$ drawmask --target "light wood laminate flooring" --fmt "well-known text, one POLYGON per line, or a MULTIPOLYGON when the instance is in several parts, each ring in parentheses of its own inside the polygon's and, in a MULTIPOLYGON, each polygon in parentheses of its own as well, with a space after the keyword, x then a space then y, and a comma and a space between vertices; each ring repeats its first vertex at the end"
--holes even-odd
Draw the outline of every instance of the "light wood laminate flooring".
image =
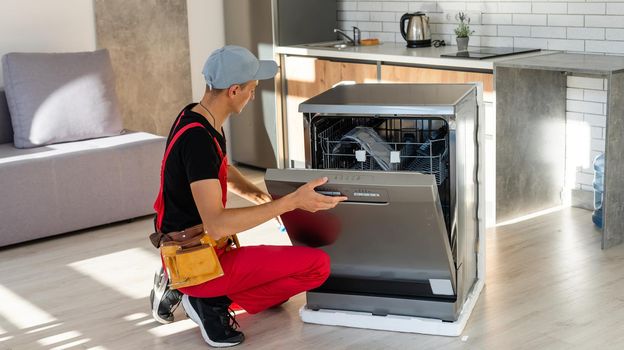
MULTIPOLYGON (((238 349, 572 349, 624 349, 624 244, 606 251, 600 250, 600 234, 592 225, 589 211, 569 208, 487 232, 487 275, 486 284, 462 337, 444 337, 304 324, 299 320, 298 311, 305 301, 303 293, 294 297, 280 308, 254 315, 240 314, 238 320, 248 339, 238 349)), ((152 227, 151 218, 141 218, 130 222, 114 224, 7 248, 0 250, 0 349, 199 349, 207 347, 194 323, 186 318, 181 308, 176 311, 177 323, 160 325, 151 319, 148 299, 154 270, 159 264, 157 252, 146 239, 152 227)), ((240 235, 244 244, 289 244, 286 235, 279 232, 274 222, 269 222, 240 235)), ((262 173, 246 170, 253 180, 261 183, 262 173)), ((231 196, 231 206, 247 205, 242 199, 231 196)))

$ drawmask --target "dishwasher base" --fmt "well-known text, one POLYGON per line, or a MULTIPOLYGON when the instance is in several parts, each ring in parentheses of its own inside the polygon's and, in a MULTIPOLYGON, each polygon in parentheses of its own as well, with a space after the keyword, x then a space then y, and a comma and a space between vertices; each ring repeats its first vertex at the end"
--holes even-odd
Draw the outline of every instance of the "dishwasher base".
POLYGON ((439 319, 431 318, 406 316, 389 314, 385 316, 375 315, 371 313, 326 309, 321 309, 317 311, 310 309, 305 304, 300 310, 300 316, 303 322, 316 324, 391 331, 447 336, 460 336, 463 331, 472 312, 479 296, 484 286, 484 280, 478 279, 468 295, 456 321, 452 322, 443 321, 439 319))

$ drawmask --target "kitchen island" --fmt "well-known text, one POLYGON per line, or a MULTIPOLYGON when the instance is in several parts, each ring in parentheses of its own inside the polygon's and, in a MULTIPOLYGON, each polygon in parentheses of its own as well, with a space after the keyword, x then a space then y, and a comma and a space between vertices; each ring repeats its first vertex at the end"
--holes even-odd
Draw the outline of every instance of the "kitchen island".
POLYGON ((497 218, 510 218, 562 204, 561 192, 564 187, 564 180, 566 136, 566 76, 596 77, 605 79, 607 87, 605 152, 606 157, 603 208, 604 215, 602 245, 603 250, 623 242, 624 234, 624 138, 624 57, 583 54, 558 53, 544 56, 519 58, 495 63, 496 109, 497 119, 496 124, 497 146, 496 150, 497 194, 497 218))

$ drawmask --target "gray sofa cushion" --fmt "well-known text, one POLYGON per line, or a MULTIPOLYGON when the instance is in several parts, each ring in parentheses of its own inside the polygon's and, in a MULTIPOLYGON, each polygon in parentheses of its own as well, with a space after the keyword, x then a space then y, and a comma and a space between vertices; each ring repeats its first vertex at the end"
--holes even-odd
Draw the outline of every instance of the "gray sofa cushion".
POLYGON ((50 145, 27 149, 17 149, 11 144, 0 144, 0 178, 3 184, 0 189, 0 246, 7 245, 132 218, 153 213, 152 205, 160 186, 160 166, 166 138, 141 132, 135 132, 117 136, 50 145))
POLYGON ((0 88, 0 144, 13 142, 13 133, 12 129, 10 116, 7 105, 6 101, 5 92, 0 88))
POLYGON ((2 58, 5 89, 13 127, 15 147, 26 148, 51 144, 120 134, 122 130, 122 123, 114 86, 114 77, 107 49, 93 52, 65 53, 9 53, 2 58))

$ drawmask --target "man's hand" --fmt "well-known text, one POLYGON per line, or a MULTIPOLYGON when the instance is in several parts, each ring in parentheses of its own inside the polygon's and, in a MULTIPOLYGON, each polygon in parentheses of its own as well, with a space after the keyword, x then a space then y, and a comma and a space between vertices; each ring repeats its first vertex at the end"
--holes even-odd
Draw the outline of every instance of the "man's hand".
POLYGON ((328 181, 327 177, 317 179, 313 180, 301 186, 294 192, 288 195, 290 199, 295 207, 294 209, 300 209, 311 212, 315 212, 321 210, 325 210, 333 208, 339 203, 348 199, 346 196, 339 196, 333 197, 320 194, 315 191, 315 188, 324 184, 328 181))

